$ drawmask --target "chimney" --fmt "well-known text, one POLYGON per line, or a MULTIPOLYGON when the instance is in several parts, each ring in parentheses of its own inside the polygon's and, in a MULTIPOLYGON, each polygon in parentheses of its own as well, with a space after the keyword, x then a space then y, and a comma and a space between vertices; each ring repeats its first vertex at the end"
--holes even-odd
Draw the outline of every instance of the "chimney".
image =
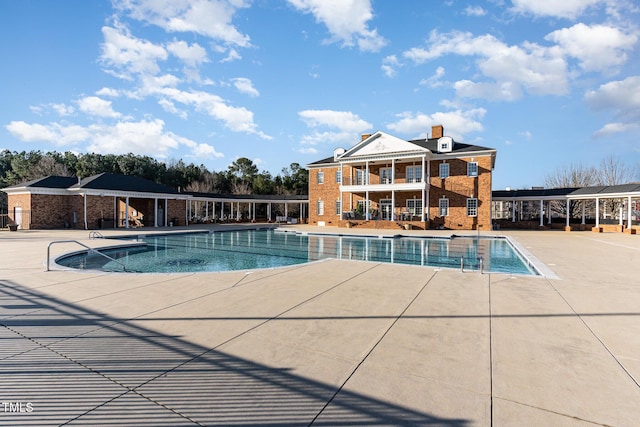
POLYGON ((371 134, 362 134, 361 137, 361 141, 363 141, 369 138, 370 136, 371 138, 371 134))
POLYGON ((444 133, 442 125, 434 125, 436 126, 432 126, 432 138, 438 139, 442 137, 443 137, 443 133, 444 133))

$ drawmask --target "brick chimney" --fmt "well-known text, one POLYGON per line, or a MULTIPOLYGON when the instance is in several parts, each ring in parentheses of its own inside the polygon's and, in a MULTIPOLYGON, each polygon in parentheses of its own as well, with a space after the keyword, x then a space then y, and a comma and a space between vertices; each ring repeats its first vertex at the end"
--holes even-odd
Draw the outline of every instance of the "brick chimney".
POLYGON ((370 134, 366 133, 361 135, 361 141, 363 141, 367 139, 372 135, 370 134))
POLYGON ((430 137, 438 139, 444 136, 443 126, 441 125, 434 125, 436 126, 432 126, 432 136, 430 137))

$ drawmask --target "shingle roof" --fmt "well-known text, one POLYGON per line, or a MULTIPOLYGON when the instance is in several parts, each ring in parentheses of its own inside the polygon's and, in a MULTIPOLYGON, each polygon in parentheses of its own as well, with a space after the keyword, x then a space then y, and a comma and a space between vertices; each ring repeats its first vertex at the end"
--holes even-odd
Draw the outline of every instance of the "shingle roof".
POLYGON ((319 165, 333 163, 335 163, 334 157, 332 156, 324 159, 313 162, 308 164, 308 166, 319 165))
POLYGON ((492 191, 492 196, 494 199, 499 198, 521 198, 552 197, 556 196, 562 198, 572 193, 578 189, 576 188, 554 188, 552 189, 533 189, 511 190, 496 190, 492 191))
POLYGON ((310 197, 307 195, 267 195, 253 194, 249 195, 233 194, 210 193, 194 192, 185 192, 181 194, 186 194, 195 197, 217 199, 231 199, 240 201, 245 200, 247 201, 256 200, 290 201, 306 201, 310 197))
POLYGON ((92 189, 105 190, 124 191, 152 193, 171 194, 179 193, 173 188, 136 176, 130 175, 123 175, 107 173, 100 174, 85 178, 68 188, 73 189, 92 189))
MULTIPOLYGON (((486 151, 488 150, 495 151, 495 149, 490 148, 481 146, 468 144, 455 141, 454 142, 452 150, 453 153, 464 152, 486 151)), ((412 143, 436 153, 438 152, 438 138, 432 138, 428 139, 421 139, 409 140, 408 142, 412 143)))
POLYGON ((40 188, 48 188, 63 189, 67 188, 75 183, 79 180, 75 177, 61 176, 48 176, 46 177, 40 178, 18 184, 12 186, 6 187, 6 189, 21 188, 25 187, 40 188))
POLYGON ((600 186, 586 187, 580 188, 573 192, 570 196, 587 195, 596 195, 600 194, 604 195, 608 194, 623 193, 640 192, 640 183, 630 183, 626 184, 607 186, 600 186))

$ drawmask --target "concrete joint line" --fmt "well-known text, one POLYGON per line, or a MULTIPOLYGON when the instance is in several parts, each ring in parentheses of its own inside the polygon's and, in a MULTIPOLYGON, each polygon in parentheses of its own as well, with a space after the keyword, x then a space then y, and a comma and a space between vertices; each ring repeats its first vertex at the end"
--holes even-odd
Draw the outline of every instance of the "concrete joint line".
POLYGON ((393 321, 355 367, 326 403, 320 410, 309 424, 309 426, 313 425, 318 418, 331 403, 357 371, 364 362, 372 353, 390 331, 422 293, 433 279, 435 278, 439 271, 435 271, 433 275, 429 278, 402 311, 393 321))

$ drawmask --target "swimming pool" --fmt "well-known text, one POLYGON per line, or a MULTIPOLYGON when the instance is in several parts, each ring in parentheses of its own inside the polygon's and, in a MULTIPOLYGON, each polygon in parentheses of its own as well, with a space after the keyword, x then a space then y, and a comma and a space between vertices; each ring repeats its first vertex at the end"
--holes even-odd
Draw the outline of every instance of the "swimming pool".
POLYGON ((462 260, 465 270, 479 270, 481 258, 484 271, 489 272, 535 275, 536 271, 506 238, 452 236, 448 238, 422 237, 368 236, 363 237, 290 232, 284 232, 271 229, 225 231, 139 236, 135 238, 141 245, 100 250, 118 262, 112 261, 95 253, 83 252, 61 257, 55 261, 62 266, 80 269, 97 269, 105 271, 123 271, 123 266, 130 272, 212 272, 281 267, 332 258, 338 259, 380 262, 460 269, 462 260))

